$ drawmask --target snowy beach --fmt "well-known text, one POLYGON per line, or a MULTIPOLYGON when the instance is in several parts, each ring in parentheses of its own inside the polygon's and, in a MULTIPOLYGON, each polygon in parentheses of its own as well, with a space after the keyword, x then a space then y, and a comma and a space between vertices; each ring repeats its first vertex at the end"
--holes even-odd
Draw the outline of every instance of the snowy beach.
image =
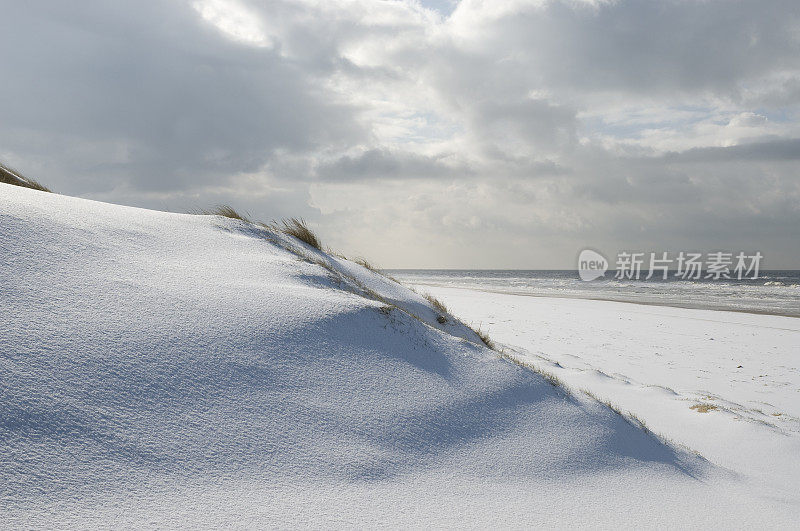
POLYGON ((800 398, 800 319, 780 316, 678 308, 646 304, 502 294, 466 289, 420 286, 420 290, 430 291, 468 322, 478 325, 513 355, 561 379, 571 390, 588 392, 641 419, 654 432, 754 481, 755 488, 797 505, 800 484, 800 398))
POLYGON ((417 293, 354 262, 325 253, 275 230, 222 216, 173 214, 125 207, 0 185, 1 302, 8 320, 0 338, 0 516, 7 526, 18 528, 86 527, 487 526, 671 526, 675 527, 790 526, 800 515, 797 488, 796 328, 794 319, 581 301, 560 300, 432 289, 452 310, 444 313, 417 293), (488 329, 505 352, 489 349, 458 317, 488 329), (705 414, 690 408, 697 403, 717 407, 705 414), (611 408, 579 389, 611 402, 611 408))
POLYGON ((0 531, 91 529, 699 529, 800 529, 800 0, 202 0, 180 1, 4 1, 0 19, 0 333, 0 531))

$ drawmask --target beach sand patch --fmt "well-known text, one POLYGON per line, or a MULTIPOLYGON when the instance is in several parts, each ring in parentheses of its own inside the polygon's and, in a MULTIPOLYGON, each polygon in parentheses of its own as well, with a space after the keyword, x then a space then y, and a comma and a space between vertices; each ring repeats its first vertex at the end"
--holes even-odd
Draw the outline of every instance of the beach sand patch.
POLYGON ((710 404, 700 403, 702 404, 696 404, 690 407, 690 409, 694 410, 700 413, 706 413, 710 411, 718 409, 718 407, 714 405, 710 404))

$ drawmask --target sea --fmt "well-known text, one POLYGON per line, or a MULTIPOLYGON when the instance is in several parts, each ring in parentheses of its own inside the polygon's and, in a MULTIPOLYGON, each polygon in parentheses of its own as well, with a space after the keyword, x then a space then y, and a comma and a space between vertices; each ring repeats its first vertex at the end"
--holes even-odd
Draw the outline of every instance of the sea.
POLYGON ((582 281, 576 270, 477 270, 395 269, 385 272, 405 284, 424 287, 428 286, 451 287, 527 296, 592 299, 680 307, 758 313, 800 317, 800 270, 760 271, 758 279, 684 279, 670 275, 665 281, 659 272, 648 280, 644 280, 648 272, 643 272, 639 280, 617 279, 613 270, 606 272, 605 277, 590 281, 582 281))

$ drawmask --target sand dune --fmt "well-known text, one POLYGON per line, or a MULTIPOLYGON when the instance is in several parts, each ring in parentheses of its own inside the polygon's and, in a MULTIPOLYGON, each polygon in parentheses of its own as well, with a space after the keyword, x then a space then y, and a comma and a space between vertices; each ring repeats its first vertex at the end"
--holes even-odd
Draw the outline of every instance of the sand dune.
POLYGON ((748 480, 679 446, 667 444, 589 397, 570 393, 482 345, 471 330, 450 316, 445 324, 422 296, 356 264, 322 253, 284 235, 227 218, 163 213, 112 205, 0 185, 0 300, 6 320, 0 339, 0 518, 11 527, 228 526, 237 527, 446 525, 671 526, 791 525, 799 513, 796 502, 753 490, 748 480))

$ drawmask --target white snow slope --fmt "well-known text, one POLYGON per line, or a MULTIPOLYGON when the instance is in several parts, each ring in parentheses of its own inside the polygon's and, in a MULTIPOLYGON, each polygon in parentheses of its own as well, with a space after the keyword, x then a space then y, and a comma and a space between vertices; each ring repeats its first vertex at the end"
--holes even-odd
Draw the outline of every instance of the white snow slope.
POLYGON ((421 296, 357 265, 317 252, 290 238, 236 220, 135 209, 0 185, 0 303, 5 318, 0 333, 0 520, 6 528, 100 527, 473 526, 668 526, 672 527, 789 526, 799 517, 795 505, 753 492, 737 475, 687 451, 666 444, 590 398, 569 395, 534 372, 479 345, 473 333, 453 319, 439 326, 435 313, 421 296))

